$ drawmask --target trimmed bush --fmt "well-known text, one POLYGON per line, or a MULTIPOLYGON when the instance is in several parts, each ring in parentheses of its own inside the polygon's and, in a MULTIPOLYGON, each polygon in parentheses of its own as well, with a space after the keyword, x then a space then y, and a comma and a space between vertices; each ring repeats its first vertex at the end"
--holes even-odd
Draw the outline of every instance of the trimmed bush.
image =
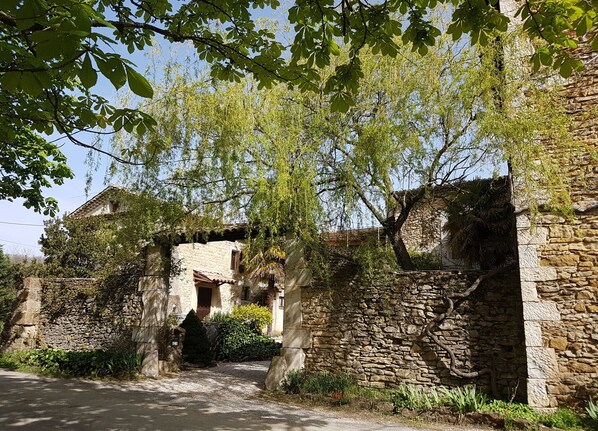
POLYGON ((269 337, 260 335, 252 328, 246 324, 229 316, 229 318, 221 320, 218 324, 218 331, 215 351, 217 360, 241 361, 246 360, 263 360, 270 359, 279 353, 281 345, 269 337))
POLYGON ((256 304, 248 304, 250 305, 235 306, 230 316, 234 319, 246 324, 257 332, 261 334, 262 329, 268 324, 272 323, 272 314, 268 308, 264 306, 260 306, 256 304))
POLYGON ((194 310, 191 310, 179 327, 185 328, 185 336, 183 342, 182 355, 184 361, 194 364, 206 366, 212 364, 214 357, 208 337, 204 326, 197 316, 194 310))

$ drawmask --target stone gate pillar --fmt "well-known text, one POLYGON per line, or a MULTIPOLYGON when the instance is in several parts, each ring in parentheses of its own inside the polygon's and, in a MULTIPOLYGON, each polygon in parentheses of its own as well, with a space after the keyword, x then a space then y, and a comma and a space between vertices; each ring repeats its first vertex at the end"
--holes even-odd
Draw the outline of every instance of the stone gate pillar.
POLYGON ((311 348, 311 331, 302 327, 301 292, 301 287, 309 285, 312 281, 312 274, 304 255, 304 248, 300 242, 294 241, 287 245, 285 265, 285 293, 283 327, 283 346, 279 356, 273 357, 266 380, 266 389, 271 390, 279 388, 282 381, 288 371, 302 369, 304 365, 305 355, 304 349, 311 348))
POLYGON ((8 338, 2 347, 3 351, 17 351, 37 348, 38 335, 40 320, 42 285, 40 278, 32 277, 26 277, 23 282, 23 289, 18 292, 18 305, 9 324, 9 330, 8 338))
POLYGON ((139 328, 133 331, 133 339, 137 344, 137 350, 143 357, 141 371, 142 375, 154 377, 159 374, 159 365, 157 335, 160 328, 166 320, 168 299, 168 276, 164 246, 151 246, 147 248, 144 275, 140 278, 138 288, 142 295, 142 314, 139 328))

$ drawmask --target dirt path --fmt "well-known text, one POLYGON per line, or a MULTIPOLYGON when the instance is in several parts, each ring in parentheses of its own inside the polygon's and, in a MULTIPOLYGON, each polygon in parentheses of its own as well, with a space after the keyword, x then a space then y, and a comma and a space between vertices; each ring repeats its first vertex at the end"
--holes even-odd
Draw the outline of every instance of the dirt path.
POLYGON ((257 431, 270 430, 305 431, 326 429, 339 431, 358 430, 371 431, 378 430, 417 431, 411 427, 368 420, 358 420, 339 416, 331 412, 308 410, 249 398, 260 390, 268 365, 267 361, 241 364, 225 364, 213 368, 186 371, 175 377, 135 382, 119 382, 115 383, 45 378, 29 374, 0 370, 0 430, 137 430, 141 431, 184 430, 226 431, 231 430, 257 431))

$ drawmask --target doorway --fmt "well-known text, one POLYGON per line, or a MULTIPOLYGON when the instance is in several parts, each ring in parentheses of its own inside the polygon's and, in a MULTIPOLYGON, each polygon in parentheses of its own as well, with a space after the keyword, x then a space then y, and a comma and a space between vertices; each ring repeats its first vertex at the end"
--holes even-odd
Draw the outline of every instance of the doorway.
POLYGON ((198 296, 197 313, 197 317, 201 320, 210 314, 210 312, 212 301, 212 288, 204 287, 198 287, 197 298, 198 296))

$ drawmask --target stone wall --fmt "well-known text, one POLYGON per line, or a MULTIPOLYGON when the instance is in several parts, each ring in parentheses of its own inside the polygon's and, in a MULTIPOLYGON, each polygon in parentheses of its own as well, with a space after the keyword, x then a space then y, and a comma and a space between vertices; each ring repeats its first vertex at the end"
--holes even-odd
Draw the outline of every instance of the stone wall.
POLYGON ((134 329, 138 327, 142 312, 141 297, 137 289, 138 277, 110 279, 101 283, 93 279, 47 279, 29 278, 25 280, 24 287, 20 292, 21 302, 3 344, 3 349, 16 350, 35 348, 54 348, 78 350, 97 349, 135 349, 132 337, 134 329))
POLYGON ((92 279, 42 279, 40 322, 38 333, 40 346, 52 348, 71 349, 97 349, 134 348, 132 341, 132 329, 138 326, 142 311, 141 297, 137 291, 137 280, 111 281, 100 283, 92 279))
MULTIPOLYGON (((415 272, 381 275, 372 280, 361 278, 349 264, 339 267, 329 288, 317 283, 301 288, 302 328, 311 334, 311 347, 305 349, 305 367, 308 371, 327 372, 345 372, 355 376, 361 385, 380 388, 393 387, 403 383, 425 386, 474 384, 491 392, 491 383, 488 374, 470 381, 450 376, 448 355, 420 334, 427 321, 446 309, 441 298, 448 292, 466 289, 480 273, 469 272, 465 273, 445 271, 415 272)), ((436 333, 456 354, 462 370, 475 371, 488 367, 494 370, 499 395, 505 397, 516 391, 520 395, 525 394, 525 353, 523 349, 523 326, 518 284, 518 273, 515 271, 484 282, 469 300, 460 305, 455 316, 445 321, 436 333)))
POLYGON ((545 143, 546 149, 555 160, 559 160, 563 176, 568 182, 576 217, 569 219, 543 213, 531 217, 524 203, 519 204, 517 221, 518 231, 519 257, 528 359, 528 402, 535 407, 550 408, 565 404, 585 404, 590 395, 598 394, 598 163, 595 157, 598 146, 598 68, 595 63, 598 55, 587 50, 581 50, 577 53, 586 66, 586 70, 572 77, 564 88, 565 106, 572 121, 573 136, 583 144, 575 151, 570 164, 561 149, 549 142, 545 143))

